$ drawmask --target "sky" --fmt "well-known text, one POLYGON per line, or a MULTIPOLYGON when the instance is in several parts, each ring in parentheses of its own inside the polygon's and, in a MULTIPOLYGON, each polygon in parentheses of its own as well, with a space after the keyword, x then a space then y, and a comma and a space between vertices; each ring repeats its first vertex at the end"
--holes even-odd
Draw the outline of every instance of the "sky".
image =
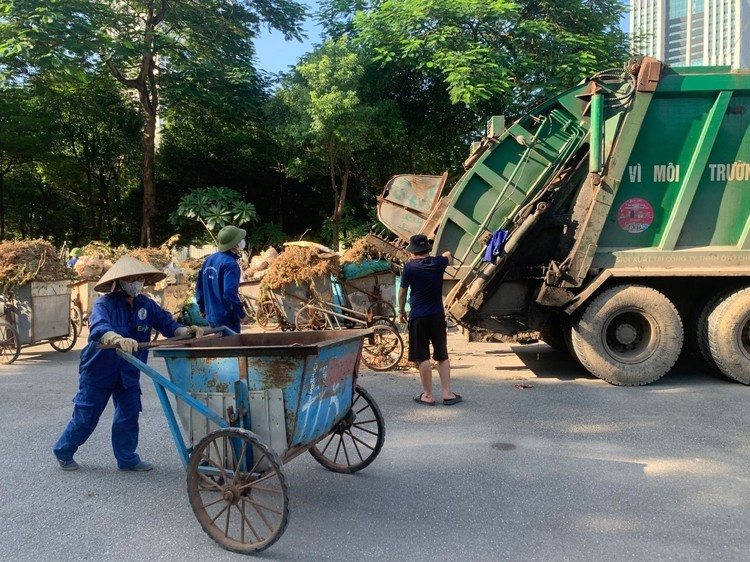
MULTIPOLYGON (((269 32, 266 27, 255 41, 257 67, 261 70, 272 73, 287 71, 296 64, 301 55, 313 51, 313 46, 320 42, 321 28, 309 17, 304 24, 305 33, 308 37, 303 43, 295 40, 286 41, 281 33, 276 31, 269 32)), ((311 12, 317 8, 315 0, 302 0, 301 3, 306 4, 311 12)))
MULTIPOLYGON (((304 42, 292 41, 285 41, 282 34, 276 31, 270 32, 265 29, 255 41, 257 66, 261 70, 272 73, 287 71, 296 64, 299 58, 304 54, 312 51, 314 45, 320 42, 320 28, 312 19, 308 19, 304 25, 307 38, 304 42)), ((629 15, 627 11, 620 25, 624 31, 628 32, 629 15)), ((309 7, 311 11, 315 10, 317 2, 313 0, 302 0, 309 7)))

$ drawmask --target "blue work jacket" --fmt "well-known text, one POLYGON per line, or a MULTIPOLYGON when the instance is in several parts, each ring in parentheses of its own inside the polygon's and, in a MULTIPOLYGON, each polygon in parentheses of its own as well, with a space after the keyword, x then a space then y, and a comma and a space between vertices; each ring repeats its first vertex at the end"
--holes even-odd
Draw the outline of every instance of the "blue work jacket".
POLYGON ((196 281, 195 296, 200 312, 206 314, 206 320, 213 325, 231 324, 245 317, 245 313, 239 295, 240 267, 236 261, 240 258, 230 250, 225 252, 217 252, 207 258, 200 271, 196 281))
MULTIPOLYGON (((135 297, 132 305, 128 303, 127 296, 119 291, 101 296, 96 300, 89 319, 90 329, 87 345, 81 353, 79 372, 81 385, 87 384, 95 387, 114 388, 120 379, 124 388, 139 386, 140 370, 118 356, 115 349, 98 349, 101 338, 106 332, 113 331, 124 337, 134 339, 140 342, 150 342, 152 327, 166 337, 173 337, 176 329, 180 327, 171 314, 165 310, 149 297, 142 294, 135 297)), ((143 364, 147 362, 148 349, 140 349, 134 354, 143 364)))

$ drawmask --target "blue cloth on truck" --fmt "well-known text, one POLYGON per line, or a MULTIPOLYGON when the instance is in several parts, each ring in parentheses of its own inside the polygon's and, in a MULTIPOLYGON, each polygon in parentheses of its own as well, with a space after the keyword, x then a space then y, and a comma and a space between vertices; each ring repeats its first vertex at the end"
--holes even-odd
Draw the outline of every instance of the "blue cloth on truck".
POLYGON ((347 263, 342 265, 342 276, 344 280, 351 280, 360 278, 377 273, 386 272, 391 270, 391 266, 390 263, 384 260, 366 260, 360 263, 347 263))
POLYGON ((509 235, 508 231, 500 229, 494 231, 486 249, 483 259, 484 262, 493 263, 500 256, 509 235))

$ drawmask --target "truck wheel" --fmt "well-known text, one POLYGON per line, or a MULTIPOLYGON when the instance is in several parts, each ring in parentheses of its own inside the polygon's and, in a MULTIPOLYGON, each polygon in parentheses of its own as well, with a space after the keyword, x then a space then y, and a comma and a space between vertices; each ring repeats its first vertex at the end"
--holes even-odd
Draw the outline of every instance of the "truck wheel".
POLYGON ((679 357, 683 341, 683 328, 681 319, 676 309, 669 299, 661 293, 649 287, 634 285, 620 285, 606 290, 590 303, 572 331, 572 341, 575 354, 583 366, 595 376, 615 385, 632 386, 649 384, 667 373, 679 357))
POLYGON ((724 290, 713 296, 703 305, 698 316, 694 327, 695 333, 695 342, 689 341, 690 347, 695 346, 698 351, 698 355, 711 370, 718 371, 718 368, 711 354, 710 345, 708 335, 708 319, 710 315, 721 301, 725 299, 731 292, 724 290))
POLYGON ((708 317, 707 332, 711 357, 720 371, 730 378, 750 386, 750 287, 746 287, 729 294, 725 299, 718 304, 708 317))
POLYGON ((564 353, 568 353, 568 349, 565 342, 565 338, 563 321, 558 315, 553 313, 550 316, 540 332, 541 339, 548 345, 555 350, 564 353))

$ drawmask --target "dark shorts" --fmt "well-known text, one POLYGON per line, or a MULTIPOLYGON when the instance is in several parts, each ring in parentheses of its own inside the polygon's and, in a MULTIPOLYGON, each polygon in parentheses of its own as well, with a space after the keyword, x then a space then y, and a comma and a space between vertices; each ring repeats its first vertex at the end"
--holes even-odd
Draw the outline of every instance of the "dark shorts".
POLYGON ((448 359, 447 342, 447 324, 444 315, 433 315, 409 320, 409 361, 417 363, 429 360, 430 356, 430 351, 429 347, 432 343, 433 351, 432 358, 437 361, 443 361, 448 359))

